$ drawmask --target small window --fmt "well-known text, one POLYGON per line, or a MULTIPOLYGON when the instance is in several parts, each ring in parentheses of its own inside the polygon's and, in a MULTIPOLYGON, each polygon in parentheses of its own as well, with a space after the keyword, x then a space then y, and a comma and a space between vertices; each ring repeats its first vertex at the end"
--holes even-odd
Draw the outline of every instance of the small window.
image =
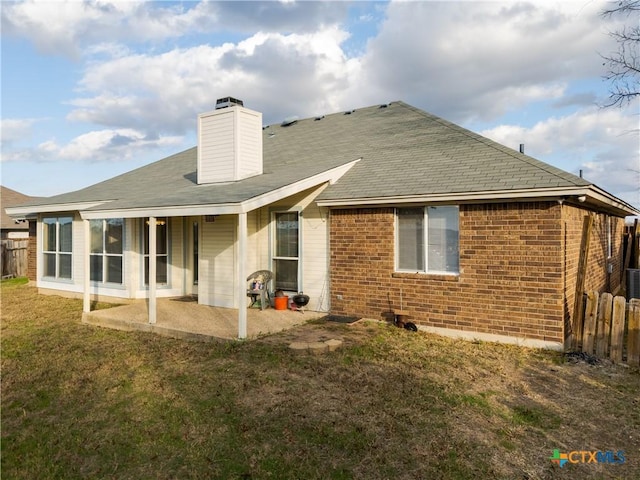
POLYGON ((91 279, 93 282, 123 284, 123 241, 124 223, 123 219, 100 219, 90 221, 91 238, 90 265, 90 273, 91 279))
POLYGON ((72 271, 73 217, 49 217, 43 219, 43 276, 56 279, 72 279, 72 271))
POLYGON ((399 271, 429 273, 459 273, 459 210, 457 206, 429 206, 431 207, 407 208, 397 208, 396 213, 396 269, 399 271))

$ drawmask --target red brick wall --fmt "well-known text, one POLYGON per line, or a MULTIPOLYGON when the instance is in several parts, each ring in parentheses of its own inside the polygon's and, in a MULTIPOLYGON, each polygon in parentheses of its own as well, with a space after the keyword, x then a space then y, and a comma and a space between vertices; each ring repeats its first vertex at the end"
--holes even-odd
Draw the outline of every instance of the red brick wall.
POLYGON ((330 223, 331 275, 331 304, 333 313, 381 318, 391 305, 398 310, 402 293, 402 309, 408 311, 412 322, 423 325, 559 342, 563 341, 564 298, 563 294, 562 227, 560 206, 555 202, 521 204, 460 205, 460 276, 394 273, 394 208, 332 210, 330 223))
POLYGON ((567 308, 565 312, 566 325, 570 325, 572 319, 579 257, 584 215, 590 215, 594 218, 590 239, 587 267, 587 272, 585 278, 585 291, 596 290, 600 292, 615 292, 621 282, 622 276, 624 219, 600 213, 591 212, 585 209, 569 205, 563 205, 562 212, 565 243, 566 280, 565 285, 567 308), (611 227, 612 256, 608 259, 608 221, 611 227), (607 269, 608 264, 612 265, 610 275, 607 269))
MULTIPOLYGON (((331 309, 334 314, 383 318, 390 309, 401 308, 409 313, 411 321, 422 325, 502 335, 562 343, 567 335, 572 313, 583 218, 589 211, 566 204, 562 206, 555 202, 509 203, 460 206, 460 276, 401 273, 394 273, 395 227, 394 208, 378 208, 332 210, 330 223, 331 309)), ((613 274, 607 274, 607 215, 591 213, 594 217, 585 289, 612 290, 619 285, 621 277, 623 219, 611 216, 613 274)))
POLYGON ((27 252, 27 276, 29 280, 33 281, 37 281, 37 240, 36 236, 37 228, 37 221, 29 221, 29 242, 27 252))

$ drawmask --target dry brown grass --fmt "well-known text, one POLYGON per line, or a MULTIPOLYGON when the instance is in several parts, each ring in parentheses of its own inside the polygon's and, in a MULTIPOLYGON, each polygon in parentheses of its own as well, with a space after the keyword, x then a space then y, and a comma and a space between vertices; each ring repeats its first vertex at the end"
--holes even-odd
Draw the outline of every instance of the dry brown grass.
POLYGON ((81 301, 39 296, 29 286, 3 285, 2 309, 2 478, 236 478, 253 479, 322 478, 397 479, 502 478, 507 479, 640 478, 640 374, 638 370, 607 364, 568 363, 561 354, 494 344, 458 341, 373 323, 346 325, 318 321, 284 333, 245 343, 201 344, 162 338, 150 334, 118 332, 80 325, 81 301), (565 452, 573 450, 625 450, 625 464, 574 464, 560 468, 549 461, 554 449, 565 452), (286 347, 291 341, 341 338, 345 345, 336 352, 322 355, 295 355, 286 347))

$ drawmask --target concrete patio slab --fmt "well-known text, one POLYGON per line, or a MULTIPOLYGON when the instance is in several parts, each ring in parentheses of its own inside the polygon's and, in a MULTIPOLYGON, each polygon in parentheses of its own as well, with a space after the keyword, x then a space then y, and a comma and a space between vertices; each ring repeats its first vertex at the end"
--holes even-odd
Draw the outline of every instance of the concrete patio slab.
MULTIPOLYGON (((238 310, 201 305, 189 298, 174 298, 170 299, 157 299, 157 320, 155 324, 148 324, 147 303, 144 299, 129 304, 83 314, 82 322, 91 325, 127 331, 144 331, 175 338, 200 341, 238 340, 238 310)), ((269 308, 264 310, 247 309, 247 338, 251 339, 264 335, 279 332, 328 315, 324 312, 279 310, 269 308)))

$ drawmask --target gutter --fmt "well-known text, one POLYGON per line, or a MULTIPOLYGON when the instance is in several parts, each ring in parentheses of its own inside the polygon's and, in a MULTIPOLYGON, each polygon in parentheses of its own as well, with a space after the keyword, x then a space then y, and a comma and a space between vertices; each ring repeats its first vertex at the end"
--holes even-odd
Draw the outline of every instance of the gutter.
POLYGON ((343 208, 349 208, 361 206, 382 206, 421 203, 496 203, 510 200, 525 201, 540 201, 561 200, 579 205, 596 206, 618 216, 627 216, 640 215, 640 210, 594 185, 585 187, 528 189, 449 193, 416 195, 403 195, 379 197, 369 197, 316 200, 317 204, 322 207, 343 208))

